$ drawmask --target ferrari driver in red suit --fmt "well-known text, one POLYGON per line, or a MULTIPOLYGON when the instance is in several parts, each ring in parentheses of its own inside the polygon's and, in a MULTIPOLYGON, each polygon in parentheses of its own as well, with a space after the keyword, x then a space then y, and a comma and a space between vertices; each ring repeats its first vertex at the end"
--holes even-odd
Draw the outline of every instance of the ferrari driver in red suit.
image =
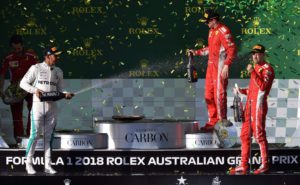
POLYGON ((261 45, 257 44, 252 49, 252 57, 254 64, 254 68, 250 63, 247 67, 247 70, 251 76, 250 79, 249 87, 244 89, 240 88, 234 89, 234 93, 240 92, 239 93, 247 95, 247 99, 244 114, 245 118, 242 125, 241 136, 241 164, 237 167, 230 170, 230 174, 247 174, 248 168, 249 167, 248 162, 250 156, 250 152, 251 138, 253 133, 255 139, 259 146, 261 155, 261 166, 253 172, 256 174, 266 173, 269 169, 268 156, 268 143, 266 137, 265 125, 267 110, 268 112, 267 97, 271 89, 273 81, 275 77, 274 71, 271 65, 264 60, 265 54, 265 47, 261 45))
MULTIPOLYGON (((32 51, 24 50, 22 37, 19 35, 13 35, 10 39, 10 44, 13 50, 13 51, 6 56, 3 61, 0 71, 0 94, 2 97, 5 76, 8 70, 9 71, 10 77, 10 83, 13 84, 18 83, 23 77, 29 68, 34 64, 38 63, 38 59, 36 54, 32 51)), ((13 120, 14 136, 18 143, 19 137, 24 136, 23 119, 23 100, 20 102, 11 104, 10 106, 13 120)), ((29 136, 30 132, 30 112, 32 105, 32 96, 33 95, 29 94, 24 98, 27 103, 28 115, 28 119, 26 131, 26 136, 29 136)))
POLYGON ((216 123, 223 120, 223 119, 227 119, 227 93, 226 91, 228 83, 228 78, 229 68, 232 62, 236 55, 237 49, 232 37, 231 32, 228 27, 223 24, 219 22, 219 15, 212 10, 207 10, 204 15, 203 21, 207 24, 210 29, 208 37, 208 47, 203 48, 198 50, 188 50, 195 55, 205 56, 208 55, 208 64, 206 73, 205 88, 205 100, 207 105, 208 115, 209 120, 204 127, 201 128, 201 131, 206 132, 212 132, 216 123))

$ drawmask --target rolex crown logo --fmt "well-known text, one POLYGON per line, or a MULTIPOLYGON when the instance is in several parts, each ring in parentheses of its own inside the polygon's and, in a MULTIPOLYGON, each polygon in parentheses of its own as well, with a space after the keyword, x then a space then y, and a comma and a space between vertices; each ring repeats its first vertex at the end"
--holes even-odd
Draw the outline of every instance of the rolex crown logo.
POLYGON ((27 25, 28 27, 32 27, 37 26, 36 19, 37 18, 31 17, 28 19, 27 25))
POLYGON ((70 179, 65 179, 64 182, 65 185, 70 185, 71 181, 70 179))
POLYGON ((197 3, 200 5, 202 5, 204 0, 197 0, 197 3))
POLYGON ((198 38, 196 41, 195 47, 202 48, 203 48, 204 44, 204 40, 202 38, 198 38))
POLYGON ((254 27, 258 27, 260 23, 261 19, 258 17, 254 17, 253 19, 253 23, 254 27))
POLYGON ((149 61, 146 59, 141 59, 140 62, 140 67, 143 69, 147 68, 148 66, 149 61))
POLYGON ((83 40, 85 48, 90 48, 92 44, 92 38, 88 38, 83 40))
POLYGON ((83 0, 85 5, 90 5, 91 1, 92 0, 83 0))
POLYGON ((142 26, 146 26, 148 22, 148 18, 144 17, 142 17, 138 19, 138 23, 142 26))

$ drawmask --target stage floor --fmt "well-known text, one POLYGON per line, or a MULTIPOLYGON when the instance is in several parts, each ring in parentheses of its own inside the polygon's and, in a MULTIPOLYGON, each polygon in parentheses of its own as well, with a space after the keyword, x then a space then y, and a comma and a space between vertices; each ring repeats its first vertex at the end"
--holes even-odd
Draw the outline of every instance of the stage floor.
POLYGON ((264 185, 268 184, 273 185, 293 185, 298 183, 300 179, 300 175, 281 174, 257 175, 258 176, 250 175, 238 175, 234 176, 226 175, 205 175, 183 174, 165 174, 143 175, 137 174, 125 175, 127 174, 119 175, 104 175, 74 174, 66 174, 58 173, 58 175, 51 175, 38 174, 34 176, 27 176, 23 174, 16 175, 10 176, 0 176, 1 184, 6 185, 18 185, 22 184, 39 185, 58 185, 60 184, 71 185, 103 184, 108 185, 176 185, 254 185, 264 185))

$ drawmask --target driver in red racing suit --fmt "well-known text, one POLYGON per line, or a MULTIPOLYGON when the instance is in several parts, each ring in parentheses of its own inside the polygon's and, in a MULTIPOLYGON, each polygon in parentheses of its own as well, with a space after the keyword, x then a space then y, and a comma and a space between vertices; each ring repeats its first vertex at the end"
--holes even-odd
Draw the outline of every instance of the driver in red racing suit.
POLYGON ((265 52, 265 47, 261 45, 257 44, 252 49, 252 57, 254 64, 254 68, 250 63, 247 67, 247 70, 251 75, 249 87, 245 89, 234 89, 234 92, 237 93, 237 91, 242 94, 247 94, 247 99, 245 109, 245 119, 242 125, 241 136, 241 157, 242 157, 240 166, 237 167, 230 170, 230 174, 247 174, 248 168, 248 162, 250 155, 250 150, 251 138, 252 132, 255 139, 259 146, 261 155, 261 166, 253 172, 256 174, 266 173, 269 169, 268 156, 268 143, 266 137, 265 125, 267 110, 268 112, 267 97, 271 89, 273 81, 275 77, 274 71, 271 65, 264 60, 265 52))
MULTIPOLYGON (((13 35, 10 40, 10 44, 13 49, 13 51, 6 56, 3 61, 0 72, 0 95, 2 96, 4 84, 4 79, 7 71, 9 71, 11 84, 19 83, 22 78, 30 67, 38 63, 38 58, 36 54, 32 51, 28 50, 24 50, 22 37, 19 35, 13 35)), ((12 116, 13 122, 14 136, 17 141, 17 143, 20 142, 20 137, 24 136, 23 119, 23 101, 16 103, 10 105, 12 116)), ((27 102, 28 116, 26 132, 26 136, 29 136, 30 132, 30 112, 32 105, 32 96, 33 95, 29 94, 24 98, 27 102)))
POLYGON ((206 132, 210 132, 214 130, 214 126, 217 122, 227 118, 227 95, 226 91, 228 83, 228 79, 229 67, 236 55, 237 49, 232 37, 231 32, 227 27, 219 22, 219 15, 212 10, 207 10, 204 15, 204 19, 201 19, 207 24, 210 29, 208 39, 208 47, 198 50, 188 50, 195 55, 205 56, 208 55, 208 64, 206 73, 205 88, 205 99, 207 106, 209 120, 204 127, 201 128, 201 131, 206 132))

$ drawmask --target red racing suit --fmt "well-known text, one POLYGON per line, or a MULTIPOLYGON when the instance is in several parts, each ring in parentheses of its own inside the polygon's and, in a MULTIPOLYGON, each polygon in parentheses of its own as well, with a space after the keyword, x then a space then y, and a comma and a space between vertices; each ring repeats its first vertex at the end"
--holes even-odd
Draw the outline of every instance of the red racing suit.
MULTIPOLYGON (((39 62, 36 54, 32 51, 31 50, 29 51, 24 51, 22 55, 20 56, 17 55, 13 52, 10 53, 4 58, 0 72, 1 77, 4 79, 7 71, 9 71, 11 84, 18 83, 23 77, 31 66, 39 62)), ((13 120, 14 132, 14 137, 16 138, 22 136, 24 136, 23 119, 23 101, 21 101, 21 102, 13 104, 10 105, 13 120)), ((28 94, 25 98, 27 102, 28 115, 28 119, 26 131, 26 135, 29 136, 30 132, 30 112, 32 105, 32 94, 28 94)))
POLYGON ((251 73, 250 83, 248 88, 244 89, 239 89, 239 92, 247 95, 247 99, 245 107, 245 119, 242 126, 241 136, 240 136, 242 144, 241 147, 241 166, 248 166, 248 163, 250 151, 251 138, 252 132, 255 139, 259 146, 261 154, 262 166, 268 164, 268 143, 266 137, 265 124, 266 116, 268 109, 267 100, 273 81, 275 77, 274 71, 271 65, 264 61, 259 64, 256 64, 253 71, 251 73))
POLYGON ((227 119, 227 93, 226 91, 228 83, 228 79, 222 79, 221 74, 224 64, 230 66, 237 53, 237 49, 232 37, 231 32, 225 25, 219 23, 216 28, 210 29, 208 39, 208 47, 195 51, 195 55, 199 55, 204 56, 208 55, 208 64, 206 73, 205 94, 205 99, 207 106, 209 120, 208 125, 214 126, 218 120, 227 119))

